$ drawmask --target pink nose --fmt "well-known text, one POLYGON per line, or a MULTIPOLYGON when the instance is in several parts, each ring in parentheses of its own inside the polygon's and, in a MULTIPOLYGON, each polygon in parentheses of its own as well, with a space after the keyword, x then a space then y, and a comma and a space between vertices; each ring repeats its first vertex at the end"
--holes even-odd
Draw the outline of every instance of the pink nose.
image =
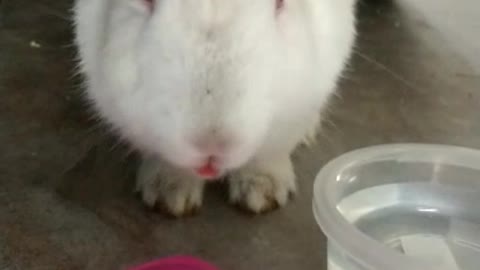
POLYGON ((209 158, 206 164, 205 164, 201 167, 196 169, 197 174, 202 177, 209 179, 211 179, 219 176, 219 171, 217 167, 215 166, 213 158, 209 158))

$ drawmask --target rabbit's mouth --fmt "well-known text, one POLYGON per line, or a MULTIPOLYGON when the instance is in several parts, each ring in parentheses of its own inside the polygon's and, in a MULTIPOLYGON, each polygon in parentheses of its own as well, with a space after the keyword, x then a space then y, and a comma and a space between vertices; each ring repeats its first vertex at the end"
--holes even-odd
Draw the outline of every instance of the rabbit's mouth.
POLYGON ((201 178, 206 181, 214 181, 222 179, 229 171, 230 170, 224 167, 223 167, 221 162, 219 158, 213 157, 211 157, 207 159, 207 160, 202 166, 198 167, 194 170, 195 174, 201 178))
POLYGON ((195 170, 197 174, 201 177, 206 180, 213 180, 218 179, 221 175, 222 174, 214 158, 210 157, 205 164, 195 170))

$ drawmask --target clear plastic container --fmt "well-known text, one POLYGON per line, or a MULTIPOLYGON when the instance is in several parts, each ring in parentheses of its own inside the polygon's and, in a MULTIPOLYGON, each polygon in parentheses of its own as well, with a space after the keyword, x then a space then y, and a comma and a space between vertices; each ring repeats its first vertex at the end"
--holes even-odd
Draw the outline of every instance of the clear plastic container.
POLYGON ((319 173, 315 181, 313 206, 316 220, 328 239, 328 270, 480 270, 480 151, 454 146, 415 144, 393 144, 376 146, 358 150, 345 154, 328 163, 319 173))

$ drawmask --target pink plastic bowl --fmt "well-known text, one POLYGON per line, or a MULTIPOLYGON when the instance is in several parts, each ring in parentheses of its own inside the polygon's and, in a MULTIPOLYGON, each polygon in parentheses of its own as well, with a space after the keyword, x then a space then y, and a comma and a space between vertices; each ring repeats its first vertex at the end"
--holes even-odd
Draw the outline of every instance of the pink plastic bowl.
POLYGON ((128 269, 129 270, 217 270, 219 269, 210 264, 204 261, 192 257, 184 256, 177 256, 179 257, 174 257, 156 260, 143 265, 142 265, 128 269))

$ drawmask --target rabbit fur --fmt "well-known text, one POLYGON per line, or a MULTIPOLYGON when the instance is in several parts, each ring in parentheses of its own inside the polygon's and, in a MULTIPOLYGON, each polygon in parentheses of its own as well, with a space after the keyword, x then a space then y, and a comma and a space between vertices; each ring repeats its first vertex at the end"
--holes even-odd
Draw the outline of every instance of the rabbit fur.
POLYGON ((75 42, 78 48, 79 68, 85 76, 86 96, 97 113, 119 136, 129 142, 143 154, 143 161, 137 176, 137 187, 148 206, 160 205, 177 217, 201 207, 204 186, 207 181, 228 175, 230 201, 257 214, 286 204, 296 189, 296 181, 290 155, 299 144, 315 137, 321 118, 321 114, 333 92, 349 58, 355 37, 354 0, 77 0, 74 7, 75 42), (216 170, 214 175, 202 175, 198 169, 207 164, 216 170))

